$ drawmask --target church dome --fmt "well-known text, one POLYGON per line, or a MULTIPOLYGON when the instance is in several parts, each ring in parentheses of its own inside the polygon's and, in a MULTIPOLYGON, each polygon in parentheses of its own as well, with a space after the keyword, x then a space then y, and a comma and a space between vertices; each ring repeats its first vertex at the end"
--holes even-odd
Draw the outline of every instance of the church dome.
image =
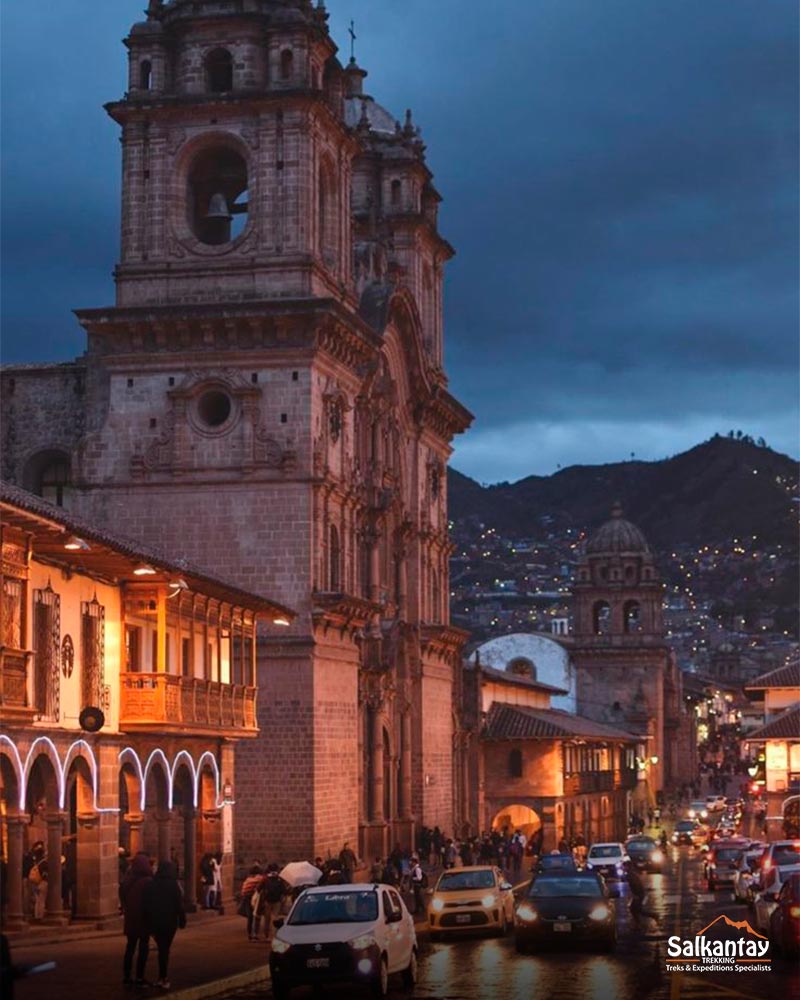
POLYGON ((391 113, 368 96, 359 94, 347 98, 345 102, 345 120, 347 125, 352 128, 357 127, 364 115, 372 131, 389 135, 395 135, 397 130, 397 121, 391 113))
POLYGON ((649 554, 650 550, 647 541, 639 528, 631 522, 623 518, 621 505, 617 503, 612 509, 611 518, 601 526, 589 540, 586 549, 587 553, 595 555, 609 553, 634 553, 649 554))

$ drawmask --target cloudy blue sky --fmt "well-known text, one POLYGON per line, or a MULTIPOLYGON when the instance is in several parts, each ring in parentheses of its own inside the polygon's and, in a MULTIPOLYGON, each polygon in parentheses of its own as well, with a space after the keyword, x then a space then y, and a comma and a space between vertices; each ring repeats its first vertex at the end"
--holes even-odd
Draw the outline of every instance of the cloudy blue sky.
MULTIPOLYGON (((482 481, 513 479, 566 465, 672 455, 715 433, 737 428, 797 455, 798 182, 797 7, 795 0, 470 0, 329 0, 332 30, 345 51, 349 18, 355 18, 357 59, 369 72, 365 89, 400 117, 409 106, 422 129, 444 203, 440 226, 459 252, 449 269, 446 309, 447 361, 452 390, 477 415, 473 429, 457 443, 454 465, 482 481)), ((119 41, 142 15, 145 0, 18 0, 2 6, 2 347, 6 362, 68 359, 83 349, 83 337, 70 309, 111 303, 118 236, 119 152, 116 128, 100 108, 125 88, 125 51, 119 41)))

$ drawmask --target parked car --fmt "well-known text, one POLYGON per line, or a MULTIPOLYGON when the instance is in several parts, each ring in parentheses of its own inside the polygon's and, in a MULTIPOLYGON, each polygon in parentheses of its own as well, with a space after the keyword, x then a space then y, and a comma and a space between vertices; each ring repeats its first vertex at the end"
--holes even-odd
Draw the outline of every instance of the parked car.
POLYGON ((385 885, 346 884, 334 886, 318 886, 305 889, 295 901, 285 921, 278 919, 269 959, 272 982, 272 994, 275 1000, 282 1000, 293 987, 347 981, 369 985, 374 996, 387 996, 389 975, 401 972, 406 989, 412 989, 416 981, 418 947, 413 920, 399 894, 393 887, 385 885))
POLYGON ((733 877, 733 887, 734 895, 737 900, 751 905, 756 893, 760 888, 760 862, 763 852, 762 848, 753 849, 747 848, 741 855, 735 866, 733 877))
POLYGON ((775 841, 767 845, 762 860, 762 873, 766 872, 773 867, 779 867, 796 864, 800 864, 800 840, 787 840, 775 841))
POLYGON ((706 858, 705 868, 708 890, 713 892, 720 884, 733 883, 737 863, 744 854, 746 842, 733 840, 717 840, 712 846, 706 858))
POLYGON ((439 877, 428 907, 428 917, 431 935, 434 940, 443 934, 476 929, 494 931, 503 936, 513 925, 514 919, 513 888, 500 869, 492 866, 470 866, 444 871, 439 877))
POLYGON ((792 875, 800 872, 800 865, 788 865, 784 867, 774 866, 762 872, 761 882, 762 886, 761 891, 756 894, 754 901, 754 909, 755 929, 763 933, 768 933, 771 915, 777 904, 778 897, 784 883, 792 875))
POLYGON ((543 855, 539 858, 536 865, 531 871, 534 876, 545 873, 560 872, 575 872, 577 868, 574 858, 572 854, 565 854, 555 851, 549 854, 543 855))
POLYGON ((598 873, 609 879, 624 879, 625 871, 624 864, 630 860, 623 844, 619 842, 593 844, 590 848, 587 856, 586 865, 587 869, 598 873))
POLYGON ((722 811, 726 808, 727 800, 725 796, 720 794, 707 795, 705 802, 705 807, 708 812, 715 812, 722 811))
POLYGON ((625 842, 624 848, 631 861, 638 869, 653 872, 661 872, 666 859, 660 846, 652 837, 638 836, 629 837, 625 842))
POLYGON ((517 951, 526 952, 560 943, 570 946, 579 943, 595 943, 605 950, 612 951, 616 944, 616 920, 613 899, 619 896, 619 890, 609 890, 604 881, 596 872, 587 870, 570 874, 555 874, 541 875, 533 881, 527 893, 517 907, 515 918, 515 943, 517 951))
POLYGON ((800 955, 800 873, 794 873, 783 884, 777 900, 777 904, 771 914, 769 925, 769 938, 775 949, 788 958, 794 958, 800 955))

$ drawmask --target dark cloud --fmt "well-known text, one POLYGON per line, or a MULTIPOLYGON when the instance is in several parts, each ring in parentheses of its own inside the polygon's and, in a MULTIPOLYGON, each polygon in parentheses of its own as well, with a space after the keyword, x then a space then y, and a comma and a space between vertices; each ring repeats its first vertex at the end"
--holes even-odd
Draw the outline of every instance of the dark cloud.
MULTIPOLYGON (((481 479, 510 478, 575 462, 673 453, 716 431, 738 426, 786 451, 795 452, 797 399, 797 5, 789 0, 754 5, 751 0, 537 0, 508 0, 491 6, 474 0, 328 0, 334 34, 346 50, 348 19, 355 17, 358 60, 368 69, 367 90, 399 117, 410 105, 429 145, 429 160, 443 195, 442 229, 459 251, 448 272, 447 355, 452 388, 477 415, 476 427, 457 446, 455 464, 481 479)), ((112 301, 111 271, 117 254, 119 151, 115 128, 99 106, 125 90, 125 52, 118 40, 141 15, 141 0, 87 6, 82 0, 34 1, 3 6, 3 202, 4 356, 9 360, 70 357, 82 346, 70 309, 112 301)))

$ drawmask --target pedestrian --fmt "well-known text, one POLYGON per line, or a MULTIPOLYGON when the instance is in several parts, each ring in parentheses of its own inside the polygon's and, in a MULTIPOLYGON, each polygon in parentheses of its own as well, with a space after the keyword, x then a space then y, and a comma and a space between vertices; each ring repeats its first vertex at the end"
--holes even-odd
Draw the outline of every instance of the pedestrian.
POLYGON ((380 883, 382 879, 383 869, 383 864, 380 857, 376 857, 370 869, 370 880, 374 883, 380 883))
POLYGON ((222 862, 223 856, 221 852, 217 852, 212 855, 210 864, 212 875, 212 907, 222 914, 224 911, 222 899, 222 862))
POLYGON ((413 892, 414 900, 414 915, 424 913, 424 891, 427 886, 427 878, 421 866, 419 857, 415 854, 411 859, 410 881, 413 892))
POLYGON ((345 842, 339 856, 340 866, 345 883, 349 884, 353 882, 355 871, 357 867, 357 859, 355 854, 350 847, 348 842, 345 842))
POLYGON ((657 922, 657 918, 655 914, 644 909, 644 903, 646 892, 644 882, 640 873, 632 862, 626 862, 625 867, 627 875, 629 890, 631 894, 630 912, 637 930, 643 929, 642 918, 650 918, 657 922))
POLYGON ((652 806, 649 806, 647 810, 648 826, 652 827, 654 819, 654 810, 652 806))
POLYGON ((263 880, 262 871, 260 865, 254 864, 243 881, 240 891, 240 899, 238 913, 247 918, 247 935, 249 940, 254 941, 258 938, 254 932, 256 912, 260 906, 260 890, 263 880))
POLYGON ((168 979, 168 965, 171 946, 177 930, 186 927, 186 916, 182 891, 177 879, 177 871, 173 861, 161 860, 155 875, 146 886, 143 893, 143 906, 145 926, 155 941, 158 952, 158 978, 156 985, 163 989, 170 989, 170 983, 168 979))
POLYGON ((201 858, 199 867, 200 871, 203 896, 203 909, 211 909, 213 906, 213 872, 211 863, 213 855, 207 851, 201 858))
POLYGON ((393 887, 397 887, 399 883, 399 875, 391 861, 388 857, 382 873, 380 881, 385 884, 393 887))
POLYGON ((272 937, 275 919, 279 917, 284 898, 289 888, 279 874, 279 866, 272 862, 268 867, 261 891, 261 897, 263 901, 262 908, 265 921, 265 940, 270 941, 272 937))
POLYGON ((124 919, 123 930, 127 940, 123 961, 123 985, 135 985, 141 987, 147 986, 144 976, 149 950, 149 936, 144 917, 144 893, 152 878, 152 870, 149 857, 140 851, 133 857, 128 871, 119 888, 119 897, 124 919), (135 980, 131 978, 132 967, 135 952, 136 956, 135 980))

